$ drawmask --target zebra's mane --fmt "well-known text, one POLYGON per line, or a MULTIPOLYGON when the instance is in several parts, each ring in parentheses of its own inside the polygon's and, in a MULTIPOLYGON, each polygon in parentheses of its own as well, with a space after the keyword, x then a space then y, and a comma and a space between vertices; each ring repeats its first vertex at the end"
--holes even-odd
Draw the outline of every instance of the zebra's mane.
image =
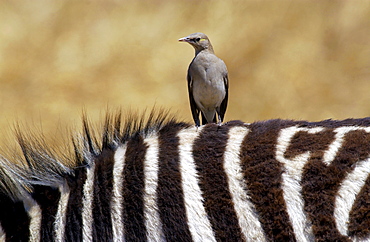
POLYGON ((92 125, 86 114, 83 114, 82 121, 82 132, 72 135, 72 141, 60 146, 50 146, 42 133, 36 134, 30 131, 24 132, 18 125, 16 128, 16 135, 18 143, 21 149, 21 155, 14 156, 14 151, 11 158, 0 156, 0 196, 6 195, 15 200, 24 197, 25 193, 32 192, 33 186, 37 185, 46 186, 57 188, 63 183, 66 177, 74 175, 74 170, 77 168, 90 165, 93 160, 106 149, 110 150, 114 150, 121 144, 136 136, 140 136, 145 137, 151 133, 159 130, 167 125, 179 125, 185 127, 190 126, 188 124, 177 122, 174 117, 170 115, 168 111, 161 109, 152 109, 148 114, 145 110, 142 114, 130 111, 123 116, 121 111, 113 113, 107 111, 103 123, 98 127, 92 125))
MULTIPOLYGON (((54 188, 60 187, 65 181, 66 177, 73 177, 76 169, 83 167, 90 166, 96 157, 102 154, 103 150, 110 150, 114 151, 119 145, 124 144, 129 140, 138 136, 145 138, 153 132, 161 130, 166 126, 170 127, 177 126, 184 128, 191 126, 191 124, 179 122, 167 111, 160 109, 152 109, 149 113, 145 111, 142 113, 132 112, 128 112, 123 115, 121 111, 115 112, 107 112, 101 125, 97 127, 92 125, 85 113, 82 118, 82 133, 70 132, 73 134, 70 142, 64 142, 62 146, 49 145, 42 133, 37 133, 17 127, 15 132, 19 146, 21 149, 21 155, 13 155, 17 152, 7 156, 0 155, 0 196, 6 196, 11 198, 17 200, 32 192, 35 185, 48 186, 54 188)), ((314 127, 319 126, 332 127, 360 125, 369 126, 370 118, 362 119, 348 119, 340 121, 334 120, 326 120, 318 122, 313 122, 286 120, 269 120, 252 123, 252 125, 259 127, 257 133, 276 125, 280 127, 286 126, 297 125, 301 127, 314 127)))

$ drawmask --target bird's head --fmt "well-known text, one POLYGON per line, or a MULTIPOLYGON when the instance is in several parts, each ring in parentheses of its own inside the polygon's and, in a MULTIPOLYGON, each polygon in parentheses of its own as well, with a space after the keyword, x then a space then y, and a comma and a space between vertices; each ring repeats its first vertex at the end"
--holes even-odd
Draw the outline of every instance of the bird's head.
POLYGON ((193 46, 196 52, 196 54, 203 50, 207 50, 206 49, 212 52, 213 54, 213 48, 209 39, 205 34, 201 33, 193 33, 186 37, 182 38, 181 37, 178 41, 182 42, 186 42, 193 46))

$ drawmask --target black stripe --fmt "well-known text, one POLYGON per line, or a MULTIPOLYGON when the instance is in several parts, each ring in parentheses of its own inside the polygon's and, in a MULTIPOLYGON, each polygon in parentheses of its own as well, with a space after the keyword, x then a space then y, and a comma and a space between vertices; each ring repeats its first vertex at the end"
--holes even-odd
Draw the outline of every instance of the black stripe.
POLYGON ((227 143, 229 126, 219 126, 215 124, 209 124, 204 127, 195 141, 193 145, 193 156, 199 177, 199 183, 204 199, 204 205, 209 219, 216 237, 216 241, 242 241, 243 239, 234 207, 227 180, 227 176, 223 167, 224 159, 224 155, 227 143))
POLYGON ((113 186, 113 177, 114 155, 114 151, 107 148, 103 150, 99 156, 94 159, 95 164, 94 179, 94 197, 92 209, 93 215, 93 241, 112 241, 113 237, 112 227, 111 212, 110 208, 113 186))
POLYGON ((187 220, 181 181, 181 172, 179 166, 179 153, 178 149, 179 143, 179 138, 176 136, 179 130, 183 128, 182 126, 167 125, 159 131, 159 163, 157 197, 158 206, 164 235, 167 241, 190 241, 192 240, 187 220))
POLYGON ((282 128, 296 124, 288 121, 276 120, 270 120, 266 122, 254 123, 249 126, 250 131, 244 140, 242 145, 241 156, 242 168, 251 200, 255 206, 263 229, 268 240, 273 241, 295 241, 293 229, 289 219, 281 185, 282 183, 282 174, 283 170, 282 165, 275 158, 277 136, 282 128))
POLYGON ((1 226, 3 230, 6 235, 6 241, 20 241, 24 242, 28 241, 29 237, 29 230, 30 220, 25 210, 22 202, 13 202, 8 196, 4 194, 0 190, 0 220, 1 226))
POLYGON ((83 194, 83 187, 86 180, 86 167, 79 167, 74 170, 74 176, 67 176, 67 181, 70 191, 70 193, 66 213, 65 241, 82 241, 82 228, 83 228, 82 224, 83 194))
POLYGON ((40 207, 42 214, 40 237, 41 241, 55 241, 54 225, 55 221, 55 217, 57 213, 58 207, 58 203, 60 199, 60 193, 58 189, 50 187, 42 186, 36 185, 38 186, 34 186, 34 191, 32 196, 40 207))
POLYGON ((144 191, 144 163, 147 146, 145 145, 141 136, 135 135, 127 144, 125 163, 123 174, 124 174, 123 200, 123 206, 124 210, 123 213, 125 233, 125 237, 126 241, 146 241, 146 232, 144 212, 144 203, 143 199, 144 191))

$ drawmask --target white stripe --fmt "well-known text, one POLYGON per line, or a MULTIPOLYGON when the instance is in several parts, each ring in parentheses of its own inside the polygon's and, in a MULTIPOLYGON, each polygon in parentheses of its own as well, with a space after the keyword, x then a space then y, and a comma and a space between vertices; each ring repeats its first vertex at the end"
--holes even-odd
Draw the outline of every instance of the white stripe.
POLYGON ((267 241, 254 206, 250 201, 250 199, 247 193, 247 189, 240 162, 240 153, 242 141, 249 131, 246 127, 234 127, 229 130, 228 136, 229 136, 224 156, 224 168, 228 178, 228 184, 238 219, 239 225, 244 236, 244 241, 267 241))
POLYGON ((93 202, 94 180, 94 176, 95 164, 94 162, 90 162, 90 167, 86 167, 86 178, 85 183, 83 189, 83 208, 82 213, 83 235, 83 241, 92 241, 93 237, 92 232, 93 219, 92 206, 93 202))
POLYGON ((0 223, 0 242, 5 242, 6 240, 6 235, 0 223))
POLYGON ((31 198, 31 196, 27 196, 23 201, 24 202, 24 206, 30 218, 30 223, 29 228, 30 236, 29 241, 31 242, 35 242, 40 241, 40 235, 41 225, 42 213, 41 209, 34 199, 31 198))
POLYGON ((189 224, 189 229, 192 235, 193 241, 216 241, 212 228, 204 207, 202 194, 198 182, 198 177, 192 153, 192 149, 194 141, 201 131, 203 126, 197 128, 193 127, 183 130, 178 133, 179 141, 180 168, 182 179, 182 188, 183 188, 187 219, 189 224))
POLYGON ((54 228, 56 237, 55 241, 64 241, 64 237, 66 222, 66 218, 67 208, 69 197, 70 191, 67 182, 64 182, 64 184, 58 188, 61 194, 60 199, 58 205, 57 213, 56 215, 54 228))
POLYGON ((314 240, 312 229, 312 225, 304 213, 304 201, 302 197, 300 183, 304 165, 308 162, 311 153, 308 151, 297 156, 290 160, 285 158, 285 153, 291 142, 291 140, 297 132, 303 131, 312 134, 323 131, 323 127, 307 128, 301 128, 294 126, 288 128, 282 129, 277 140, 276 159, 284 165, 285 169, 282 175, 282 184, 283 194, 286 204, 289 216, 297 241, 310 241, 314 240))
POLYGON ((334 132, 336 132, 334 141, 330 144, 328 149, 324 154, 323 158, 323 162, 327 165, 330 165, 337 155, 338 151, 342 147, 345 135, 349 132, 358 130, 362 130, 369 133, 370 131, 370 127, 347 126, 335 128, 334 132))
POLYGON ((151 137, 149 137, 144 140, 145 144, 149 146, 146 152, 144 167, 145 184, 144 201, 144 210, 145 222, 146 226, 147 238, 151 241, 165 241, 165 238, 163 234, 161 220, 158 212, 157 197, 158 175, 158 157, 159 149, 158 138, 155 134, 151 137))
POLYGON ((342 183, 339 189, 338 193, 336 197, 335 204, 334 216, 338 230, 343 235, 347 235, 348 231, 349 214, 355 201, 356 197, 365 183, 370 173, 370 158, 358 162, 352 172, 349 173, 342 183))
POLYGON ((365 235, 367 236, 361 237, 353 236, 355 237, 350 237, 350 241, 355 242, 369 242, 370 240, 370 235, 365 235))
POLYGON ((123 210, 122 204, 123 200, 122 194, 124 175, 123 177, 123 173, 125 162, 125 157, 127 146, 126 144, 117 148, 114 157, 113 180, 113 194, 111 202, 112 212, 113 237, 113 241, 120 242, 124 241, 124 231, 123 210))

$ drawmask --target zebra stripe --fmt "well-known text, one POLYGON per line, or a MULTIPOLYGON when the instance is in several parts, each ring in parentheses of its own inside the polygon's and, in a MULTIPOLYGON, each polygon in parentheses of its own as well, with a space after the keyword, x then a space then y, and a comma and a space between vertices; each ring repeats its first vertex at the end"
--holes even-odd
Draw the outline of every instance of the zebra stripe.
MULTIPOLYGON (((94 178, 93 208, 93 238, 97 238, 101 237, 108 241, 112 241, 113 235, 112 226, 111 201, 113 194, 113 180, 114 158, 114 153, 116 152, 108 148, 107 148, 95 159, 94 178)), ((97 239, 100 241, 102 239, 97 239)))
POLYGON ((123 213, 125 233, 124 235, 126 241, 145 241, 149 238, 145 237, 147 233, 145 225, 144 206, 145 177, 144 170, 144 166, 145 156, 148 148, 141 136, 136 136, 127 143, 127 146, 125 160, 125 165, 123 173, 123 184, 125 185, 123 188, 123 213))
POLYGON ((231 240, 238 241, 242 240, 242 236, 237 217, 233 204, 231 195, 228 189, 227 178, 226 172, 223 168, 224 158, 224 154, 226 150, 227 140, 227 136, 229 128, 228 126, 205 126, 199 134, 199 137, 194 141, 192 154, 198 174, 199 184, 204 201, 203 203, 210 222, 215 235, 216 240, 231 240), (212 150, 206 145, 211 139, 214 143, 212 150))
POLYGON ((87 169, 90 169, 85 166, 78 166, 74 171, 74 179, 67 179, 68 186, 70 189, 70 193, 67 208, 65 231, 64 233, 66 241, 82 241, 83 237, 83 218, 82 218, 84 203, 83 205, 84 193, 84 186, 87 179, 87 169))
POLYGON ((66 221, 67 206, 69 198, 70 192, 68 185, 65 182, 63 185, 59 187, 59 191, 61 195, 58 204, 58 208, 55 221, 55 235, 56 241, 64 241, 64 236, 66 221))
POLYGON ((246 241, 266 241, 266 238, 264 234, 253 204, 250 201, 242 172, 240 161, 240 151, 243 140, 250 130, 244 127, 232 127, 229 131, 228 136, 228 140, 224 157, 224 168, 226 172, 228 180, 229 190, 231 193, 238 219, 239 225, 243 234, 243 239, 246 241))
POLYGON ((0 240, 1 242, 5 242, 6 240, 6 235, 0 223, 0 240))
POLYGON ((93 205, 94 177, 95 163, 91 162, 90 163, 86 170, 86 179, 83 188, 83 198, 82 203, 83 201, 82 218, 83 230, 82 237, 83 241, 92 241, 93 239, 93 205))
POLYGON ((157 198, 158 174, 158 158, 159 144, 157 135, 152 135, 152 137, 148 137, 143 141, 148 147, 145 158, 144 172, 145 176, 144 208, 145 223, 147 234, 147 238, 156 241, 164 241, 164 236, 162 232, 162 227, 158 211, 157 198))
POLYGON ((294 135, 299 132, 306 132, 312 134, 318 133, 323 131, 322 127, 311 128, 311 129, 293 126, 282 130, 281 131, 277 141, 276 150, 276 159, 284 165, 285 170, 282 175, 282 184, 283 192, 288 214, 295 234, 298 241, 313 241, 312 232, 312 226, 310 222, 309 223, 304 212, 302 193, 300 184, 304 165, 307 163, 310 157, 310 151, 298 155, 292 159, 286 159, 284 155, 291 143, 291 141, 294 135))
POLYGON ((264 233, 268 241, 278 240, 285 241, 289 241, 294 233, 287 211, 281 186, 282 180, 281 175, 283 171, 283 165, 275 159, 276 153, 276 143, 268 142, 271 140, 277 141, 281 128, 289 124, 281 124, 280 120, 272 120, 267 123, 254 123, 249 126, 249 132, 246 138, 243 142, 241 152, 241 158, 242 168, 248 189, 251 201, 253 203, 260 220, 264 233))
POLYGON ((163 233, 167 241, 191 241, 192 238, 187 218, 187 214, 182 183, 182 179, 183 175, 180 168, 180 156, 179 152, 180 146, 180 140, 177 134, 185 127, 181 126, 172 126, 168 125, 159 131, 159 165, 158 176, 157 199, 159 210, 160 218, 162 222, 163 233))
POLYGON ((127 145, 122 145, 117 149, 115 153, 114 158, 115 164, 114 162, 113 179, 113 195, 111 203, 112 211, 113 238, 113 241, 119 242, 124 241, 124 233, 125 233, 123 217, 122 212, 123 214, 123 205, 122 207, 123 200, 122 193, 124 184, 123 183, 123 173, 125 157, 127 145))
POLYGON ((192 127, 187 129, 182 130, 178 133, 179 141, 180 168, 182 175, 182 185, 184 196, 188 225, 194 242, 203 241, 216 241, 212 228, 203 204, 203 198, 201 190, 199 186, 199 181, 192 153, 192 146, 194 141, 202 130, 203 127, 196 128, 192 127))
POLYGON ((28 239, 32 242, 40 241, 40 234, 41 226, 42 212, 40 207, 35 200, 30 197, 28 197, 24 200, 25 204, 24 205, 29 217, 30 217, 30 226, 29 224, 30 239, 28 239))

